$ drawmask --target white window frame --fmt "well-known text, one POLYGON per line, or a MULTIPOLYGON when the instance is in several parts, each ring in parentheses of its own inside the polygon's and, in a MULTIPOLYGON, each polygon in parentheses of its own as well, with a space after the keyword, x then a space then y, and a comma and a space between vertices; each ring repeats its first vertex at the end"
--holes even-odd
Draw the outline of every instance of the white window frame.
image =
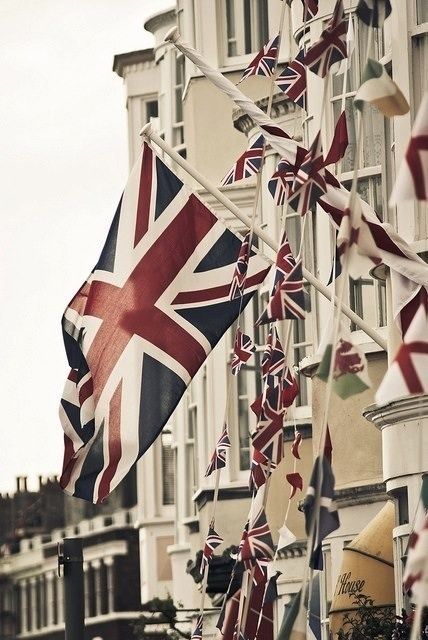
POLYGON ((177 50, 172 57, 172 101, 172 145, 175 151, 184 157, 186 157, 186 151, 184 127, 183 99, 185 79, 185 56, 181 52, 177 50), (177 95, 180 94, 181 100, 181 119, 178 119, 177 110, 177 95), (182 65, 182 76, 181 81, 178 77, 177 70, 179 64, 182 65), (177 136, 182 137, 183 141, 177 143, 176 138, 177 136))
MULTIPOLYGON (((222 40, 223 61, 225 66, 235 66, 239 67, 248 64, 257 52, 269 40, 269 34, 267 34, 266 42, 262 42, 264 34, 260 34, 260 25, 257 4, 261 0, 251 0, 251 33, 250 35, 252 52, 232 55, 229 55, 229 42, 235 42, 238 50, 241 48, 245 51, 245 46, 246 36, 244 20, 244 0, 221 0, 220 8, 222 19, 222 29, 220 29, 220 36, 222 40), (227 2, 232 3, 232 9, 234 13, 235 32, 234 37, 229 38, 227 19, 227 2)), ((269 13, 266 19, 269 26, 269 13)), ((267 9, 269 10, 268 5, 267 1, 267 9)))
POLYGON ((194 387, 194 382, 191 382, 186 397, 186 422, 185 445, 185 463, 186 473, 185 492, 186 496, 185 505, 185 517, 189 518, 196 516, 196 505, 193 498, 198 488, 197 442, 198 414, 198 404, 196 399, 193 395, 195 391, 194 387), (190 433, 190 426, 193 420, 193 433, 190 433))

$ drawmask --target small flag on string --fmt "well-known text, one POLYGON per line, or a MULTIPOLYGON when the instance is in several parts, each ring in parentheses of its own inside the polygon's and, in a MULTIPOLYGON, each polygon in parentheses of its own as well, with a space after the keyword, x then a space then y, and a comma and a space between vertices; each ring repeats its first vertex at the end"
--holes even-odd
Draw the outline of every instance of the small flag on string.
POLYGON ((272 381, 274 385, 279 384, 279 381, 283 373, 285 361, 285 355, 276 327, 272 327, 269 333, 264 353, 263 353, 261 365, 263 378, 269 377, 270 378, 276 378, 272 381))
POLYGON ((339 528, 340 524, 338 512, 333 500, 334 496, 334 476, 329 461, 323 456, 319 456, 315 461, 303 508, 305 516, 305 524, 306 532, 309 537, 312 532, 312 549, 310 550, 310 567, 319 570, 323 570, 322 545, 322 541, 331 533, 339 528))
POLYGON ((196 625, 194 630, 192 633, 191 640, 202 640, 203 622, 203 614, 200 614, 197 619, 196 625))
POLYGON ((337 0, 333 14, 326 28, 322 33, 318 41, 309 48, 304 59, 304 64, 312 71, 316 74, 322 77, 326 76, 330 70, 334 71, 339 65, 340 61, 347 57, 346 35, 347 29, 343 4, 343 0, 337 0))
POLYGON ((411 137, 392 192, 390 200, 390 206, 394 206, 396 203, 408 200, 419 200, 424 201, 428 200, 428 92, 425 92, 414 123, 411 137))
POLYGON ((326 430, 326 435, 324 449, 324 455, 330 464, 331 466, 332 462, 332 453, 333 449, 330 432, 328 424, 326 430))
POLYGON ((296 430, 294 440, 291 449, 292 454, 296 459, 300 459, 299 449, 302 441, 302 436, 300 432, 296 430))
POLYGON ((248 265, 250 254, 250 243, 251 231, 248 231, 242 241, 233 276, 229 295, 229 299, 232 300, 239 298, 244 294, 245 288, 245 282, 248 269, 248 265))
POLYGON ((249 77, 255 75, 272 76, 274 71, 275 64, 278 56, 279 36, 278 34, 265 45, 261 49, 244 71, 242 76, 240 82, 249 77))
POLYGON ((300 167, 307 153, 306 149, 302 147, 297 147, 295 164, 290 164, 286 159, 281 159, 277 166, 276 170, 272 177, 268 183, 268 189, 277 206, 283 206, 291 194, 297 168, 300 167))
POLYGON ((301 491, 303 490, 303 480, 301 475, 297 472, 292 472, 294 473, 290 473, 286 474, 286 479, 291 486, 292 488, 291 493, 288 499, 292 499, 296 493, 298 489, 301 491))
POLYGON ((274 556, 274 546, 270 530, 268 525, 264 508, 262 506, 254 518, 242 546, 238 557, 238 561, 242 561, 246 569, 250 569, 256 565, 259 560, 272 560, 274 556))
POLYGON ((306 305, 302 271, 302 260, 299 260, 277 288, 274 294, 270 299, 265 310, 256 322, 257 326, 278 320, 289 319, 304 319, 306 305))
POLYGON ((349 142, 346 118, 346 113, 344 110, 340 115, 336 124, 332 143, 324 162, 324 166, 336 163, 344 157, 349 142))
POLYGON ((353 15, 350 11, 348 21, 348 25, 346 37, 347 57, 341 61, 338 70, 336 71, 336 75, 339 75, 343 74, 349 70, 351 66, 352 56, 355 49, 355 34, 353 20, 353 15))
POLYGON ((253 448, 251 462, 251 466, 249 484, 249 488, 252 492, 258 489, 265 484, 272 471, 272 467, 267 457, 262 453, 256 449, 253 448))
POLYGON ((223 543, 223 539, 215 530, 212 525, 210 525, 207 537, 205 542, 201 560, 200 571, 201 575, 203 575, 206 567, 207 567, 215 549, 223 543))
POLYGON ((291 208, 302 216, 316 203, 320 196, 326 193, 326 184, 324 168, 325 165, 323 156, 320 132, 318 132, 303 160, 301 164, 297 169, 291 193, 289 194, 288 203, 291 208))
POLYGON ((405 569, 403 577, 403 584, 405 592, 414 597, 420 602, 424 604, 428 601, 428 475, 424 474, 422 481, 422 486, 420 502, 419 502, 413 529, 409 539, 405 569))
POLYGON ((394 359, 382 381, 375 395, 376 403, 382 404, 401 397, 428 392, 428 304, 426 291, 421 297, 421 302, 416 311, 404 336, 403 341, 394 359))
POLYGON ((274 294, 277 288, 283 281, 286 276, 292 271, 296 264, 296 262, 287 238, 286 232, 284 229, 282 236, 279 249, 277 253, 275 267, 274 283, 273 284, 272 295, 274 294))
MULTIPOLYGON (((353 395, 363 392, 371 386, 368 374, 367 362, 364 354, 357 346, 353 344, 350 332, 341 323, 337 344, 334 350, 333 385, 333 389, 340 398, 345 399, 353 395)), ((319 365, 316 375, 325 382, 328 380, 333 349, 333 329, 329 328, 327 343, 324 349, 322 359, 319 365)))
POLYGON ((212 457, 205 474, 205 477, 207 477, 213 473, 213 471, 226 467, 226 454, 227 450, 231 445, 227 426, 225 423, 223 430, 214 450, 212 457))
POLYGON ((231 364, 231 371, 233 375, 237 375, 239 372, 243 364, 247 362, 256 349, 253 342, 249 336, 245 334, 238 328, 236 332, 234 344, 234 352, 231 364))
POLYGON ((306 90, 307 86, 306 77, 306 67, 303 62, 305 54, 303 48, 297 55, 285 68, 275 80, 276 85, 283 91, 286 96, 300 107, 306 110, 306 90))
POLYGON ((281 396, 279 386, 269 390, 262 404, 256 429, 251 435, 253 447, 262 453, 270 460, 273 468, 279 464, 283 457, 283 431, 284 409, 281 405, 281 396))
POLYGON ((255 141, 238 159, 222 180, 220 185, 226 186, 256 174, 260 171, 264 145, 264 138, 261 134, 255 141))
POLYGON ((390 0, 359 0, 359 2, 356 10, 356 14, 361 21, 367 25, 372 27, 381 28, 383 25, 386 18, 390 15, 392 10, 390 0))
POLYGON ((282 381, 282 407, 285 409, 291 406, 299 393, 299 387, 297 383, 296 379, 290 367, 287 366, 284 370, 282 381))
POLYGON ((409 110, 409 104, 399 88, 386 71, 383 65, 377 61, 369 58, 366 64, 362 77, 362 83, 355 96, 354 101, 355 107, 361 111, 366 101, 376 107, 384 116, 389 117, 406 114, 409 110))
POLYGON ((303 8, 303 21, 305 22, 313 18, 318 12, 318 4, 319 0, 302 0, 303 8))
MULTIPOLYGON (((275 573, 269 577, 268 583, 265 592, 264 603, 271 603, 278 599, 278 590, 277 583, 279 576, 280 578, 281 572, 276 570, 275 573)), ((262 638, 265 636, 260 636, 258 637, 262 638)), ((269 566, 268 569, 269 571, 269 566)))
POLYGON ((279 535, 279 539, 277 547, 278 551, 294 543, 298 539, 285 524, 278 530, 279 535))

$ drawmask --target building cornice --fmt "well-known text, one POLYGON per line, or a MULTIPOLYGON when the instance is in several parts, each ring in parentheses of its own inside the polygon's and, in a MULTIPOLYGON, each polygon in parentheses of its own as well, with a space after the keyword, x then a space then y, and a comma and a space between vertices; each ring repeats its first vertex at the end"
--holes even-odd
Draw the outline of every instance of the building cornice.
POLYGON ((119 76, 123 78, 125 67, 133 65, 143 65, 151 62, 155 65, 154 49, 152 48, 142 50, 134 51, 115 55, 113 61, 113 66, 112 70, 119 76))
POLYGON ((362 504, 370 504, 370 503, 386 501, 390 499, 386 492, 386 486, 384 482, 366 485, 362 485, 335 490, 334 496, 334 500, 338 507, 342 508, 362 504))
POLYGON ((149 32, 153 34, 161 27, 170 24, 171 20, 175 20, 176 14, 175 7, 156 13, 147 19, 144 23, 144 29, 149 32))
MULTIPOLYGON (((286 115, 301 111, 301 109, 293 102, 287 99, 284 93, 276 93, 273 98, 270 116, 273 119, 277 119, 286 115)), ((232 116, 234 127, 247 135, 255 126, 254 122, 250 116, 241 109, 239 108, 233 110, 232 116)), ((267 110, 269 99, 265 97, 255 102, 256 105, 266 113, 267 110)))
POLYGON ((424 416, 428 415, 428 394, 413 394, 415 395, 406 396, 381 405, 373 404, 367 407, 363 412, 363 416, 380 430, 391 425, 415 420, 419 420, 424 416))

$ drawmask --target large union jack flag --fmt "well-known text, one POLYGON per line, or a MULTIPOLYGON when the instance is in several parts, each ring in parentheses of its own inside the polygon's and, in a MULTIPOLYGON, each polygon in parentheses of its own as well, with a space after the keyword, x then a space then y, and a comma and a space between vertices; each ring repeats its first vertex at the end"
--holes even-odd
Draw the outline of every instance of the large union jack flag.
POLYGON ((261 49, 244 71, 242 76, 240 82, 250 76, 255 75, 263 75, 269 77, 273 75, 274 70, 278 54, 279 35, 276 35, 265 45, 261 49))
MULTIPOLYGON (((61 486, 68 493, 96 503, 102 501, 119 483, 139 457, 149 448, 169 418, 189 383, 211 350, 238 315, 241 301, 228 301, 229 289, 240 242, 216 217, 165 165, 146 143, 141 155, 131 173, 98 262, 88 280, 73 298, 63 316, 64 341, 71 371, 66 383, 60 411, 65 437, 65 452, 61 486)), ((245 304, 266 272, 264 261, 255 255, 246 280, 245 304)))
POLYGON ((309 48, 304 59, 304 64, 313 72, 321 77, 325 77, 331 68, 347 57, 347 47, 346 38, 347 28, 344 11, 343 0, 337 0, 333 14, 326 28, 322 33, 318 41, 309 48))
POLYGON ((256 174, 259 172, 261 165, 265 140, 261 134, 255 141, 237 160, 225 176, 221 182, 221 186, 226 186, 256 174))
POLYGON ((303 20, 306 21, 312 19, 318 12, 318 1, 320 0, 302 0, 303 6, 303 20))
POLYGON ((303 48, 292 61, 287 66, 276 79, 275 82, 288 98, 293 101, 299 106, 304 109, 306 109, 306 68, 303 62, 305 56, 303 48))

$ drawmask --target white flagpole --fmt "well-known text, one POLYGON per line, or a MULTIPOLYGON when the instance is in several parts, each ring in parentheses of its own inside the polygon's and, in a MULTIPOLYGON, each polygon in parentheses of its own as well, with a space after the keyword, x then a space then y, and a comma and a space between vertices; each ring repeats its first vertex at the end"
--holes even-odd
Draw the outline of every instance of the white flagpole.
MULTIPOLYGON (((141 129, 140 134, 150 140, 158 146, 213 196, 222 204, 235 216, 250 229, 252 224, 251 218, 246 215, 223 193, 208 179, 193 167, 183 158, 153 130, 152 126, 149 122, 141 129)), ((342 311, 350 320, 370 337, 383 349, 387 352, 387 343, 385 339, 366 322, 346 305, 342 301, 341 306, 342 311)), ((329 289, 311 273, 303 267, 302 271, 305 278, 319 293, 331 301, 332 295, 329 289)), ((253 225, 253 232, 268 246, 276 252, 278 251, 278 243, 273 239, 261 228, 257 225, 253 225)), ((336 296, 334 299, 336 306, 339 302, 336 296)))

